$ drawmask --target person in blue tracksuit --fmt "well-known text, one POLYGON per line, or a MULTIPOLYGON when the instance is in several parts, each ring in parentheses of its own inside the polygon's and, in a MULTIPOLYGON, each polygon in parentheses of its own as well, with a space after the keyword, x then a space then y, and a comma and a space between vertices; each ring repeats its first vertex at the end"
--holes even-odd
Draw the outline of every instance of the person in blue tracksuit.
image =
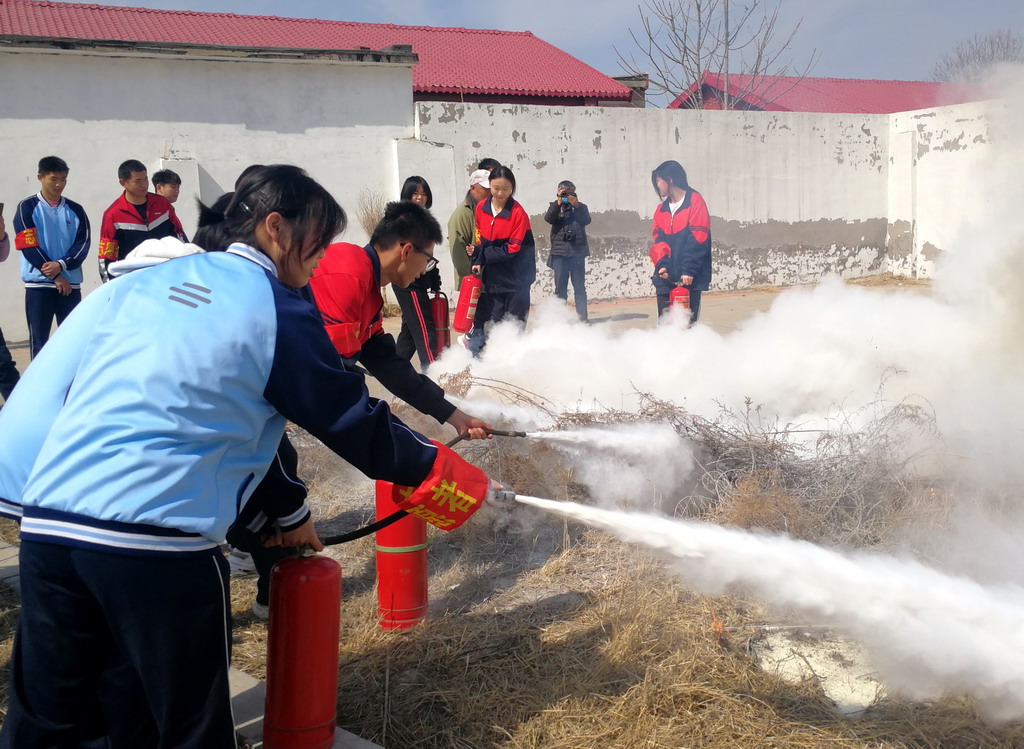
POLYGON ((59 326, 82 299, 80 287, 83 279, 81 266, 87 255, 90 242, 90 224, 82 206, 62 196, 67 183, 69 168, 64 160, 53 155, 39 160, 37 176, 41 191, 19 203, 14 219, 16 249, 21 252, 22 279, 26 289, 25 306, 30 339, 30 355, 34 359, 48 339, 54 319, 59 326))
MULTIPOLYGON (((381 402, 369 398, 361 375, 346 371, 315 310, 293 290, 306 284, 326 245, 345 225, 345 212, 321 186, 295 166, 270 166, 244 179, 220 219, 235 242, 225 251, 188 255, 113 280, 87 297, 58 330, 0 412, 0 513, 21 518, 20 560, 22 605, 12 658, 8 713, 0 730, 0 747, 26 749, 61 746, 234 748, 235 742, 229 695, 230 613, 227 564, 218 546, 273 459, 288 419, 299 424, 367 475, 399 484, 409 502, 436 500, 440 486, 457 486, 475 505, 482 502, 487 476, 451 451, 406 428, 381 402)), ((277 537, 280 544, 322 546, 309 519, 277 537)))

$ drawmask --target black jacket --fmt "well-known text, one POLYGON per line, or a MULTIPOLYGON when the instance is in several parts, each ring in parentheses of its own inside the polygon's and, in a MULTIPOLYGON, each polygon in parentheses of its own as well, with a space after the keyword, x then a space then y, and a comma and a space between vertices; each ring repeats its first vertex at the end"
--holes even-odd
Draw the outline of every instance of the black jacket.
POLYGON ((549 205, 544 217, 545 221, 552 225, 550 237, 551 241, 551 255, 589 257, 589 251, 585 227, 591 223, 591 218, 588 207, 581 202, 575 208, 570 204, 564 204, 559 201, 553 201, 549 205))

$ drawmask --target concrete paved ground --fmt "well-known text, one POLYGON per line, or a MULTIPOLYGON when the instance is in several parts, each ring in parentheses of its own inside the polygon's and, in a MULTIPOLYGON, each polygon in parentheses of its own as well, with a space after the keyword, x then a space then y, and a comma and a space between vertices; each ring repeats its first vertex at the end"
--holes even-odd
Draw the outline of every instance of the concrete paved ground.
MULTIPOLYGON (((767 310, 781 289, 770 289, 706 293, 703 297, 701 322, 722 333, 731 332, 744 320, 756 312, 767 310)), ((593 301, 588 305, 592 323, 610 325, 615 329, 643 328, 655 325, 657 316, 655 299, 651 297, 642 299, 603 301, 593 301)), ((19 371, 24 372, 29 362, 27 342, 8 342, 19 371)), ((385 320, 385 330, 397 336, 400 327, 400 317, 392 317, 385 320)))

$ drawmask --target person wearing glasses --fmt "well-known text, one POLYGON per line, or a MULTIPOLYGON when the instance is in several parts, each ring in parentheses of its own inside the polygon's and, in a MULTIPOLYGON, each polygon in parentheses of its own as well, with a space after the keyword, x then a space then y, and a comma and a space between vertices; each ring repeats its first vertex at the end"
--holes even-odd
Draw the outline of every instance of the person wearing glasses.
POLYGON ((585 285, 586 257, 590 255, 585 227, 592 222, 588 207, 578 199, 574 183, 565 179, 556 187, 556 200, 550 203, 543 219, 551 226, 548 266, 553 270, 555 295, 564 301, 568 299, 568 280, 572 280, 575 309, 580 322, 588 322, 587 297, 585 285))
POLYGON ((473 438, 485 438, 490 425, 464 412, 448 401, 442 388, 414 368, 409 359, 399 356, 394 338, 382 329, 383 299, 380 288, 389 284, 405 288, 438 265, 433 249, 443 241, 439 223, 424 206, 412 201, 399 201, 388 204, 367 245, 363 247, 348 243, 331 244, 311 277, 310 287, 329 336, 339 354, 350 364, 358 362, 390 392, 418 410, 454 427, 459 434, 467 433, 473 438))

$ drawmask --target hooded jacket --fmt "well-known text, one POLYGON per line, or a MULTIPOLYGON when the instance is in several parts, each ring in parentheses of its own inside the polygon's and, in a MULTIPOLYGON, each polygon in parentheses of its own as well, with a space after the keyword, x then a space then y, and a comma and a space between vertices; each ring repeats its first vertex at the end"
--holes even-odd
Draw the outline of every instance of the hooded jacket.
POLYGON ((673 213, 670 207, 670 198, 666 198, 654 212, 652 230, 652 245, 649 256, 656 270, 652 278, 657 290, 668 293, 683 274, 694 277, 690 288, 704 291, 709 288, 712 275, 710 221, 707 207, 701 195, 687 186, 681 206, 673 213), (668 270, 669 279, 662 279, 657 273, 663 268, 668 270))

